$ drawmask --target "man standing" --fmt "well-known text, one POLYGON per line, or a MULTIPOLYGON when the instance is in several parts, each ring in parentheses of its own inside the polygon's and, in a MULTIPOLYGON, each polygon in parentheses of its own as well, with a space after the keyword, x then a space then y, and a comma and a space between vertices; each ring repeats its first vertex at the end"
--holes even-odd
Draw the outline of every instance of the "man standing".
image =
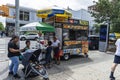
POLYGON ((19 37, 17 36, 13 36, 9 43, 8 44, 8 56, 11 61, 11 63, 9 67, 9 75, 12 75, 16 78, 21 78, 17 73, 19 65, 19 59, 20 53, 19 46, 17 44, 19 40, 19 37))
POLYGON ((120 39, 118 39, 115 44, 116 46, 116 50, 114 60, 111 70, 110 78, 111 80, 115 80, 114 74, 115 70, 118 65, 119 63, 120 65, 120 39))
POLYGON ((54 36, 52 45, 54 53, 55 62, 58 66, 60 63, 60 57, 59 53, 60 47, 60 42, 57 38, 56 36, 55 38, 54 36))

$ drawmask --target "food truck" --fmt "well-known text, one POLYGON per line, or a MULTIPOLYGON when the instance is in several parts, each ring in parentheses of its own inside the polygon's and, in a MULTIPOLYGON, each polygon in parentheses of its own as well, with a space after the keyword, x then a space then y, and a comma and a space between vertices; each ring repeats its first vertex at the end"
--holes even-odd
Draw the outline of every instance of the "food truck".
POLYGON ((56 37, 60 40, 61 44, 61 48, 63 52, 63 56, 65 60, 68 60, 69 59, 71 55, 79 55, 83 54, 86 57, 88 57, 88 36, 89 22, 87 21, 75 19, 73 19, 69 17, 67 18, 61 15, 62 16, 55 15, 53 16, 44 18, 43 21, 44 22, 50 24, 55 27, 55 33, 48 33, 44 34, 45 38, 49 40, 52 40, 53 35, 54 36, 58 36, 56 37))

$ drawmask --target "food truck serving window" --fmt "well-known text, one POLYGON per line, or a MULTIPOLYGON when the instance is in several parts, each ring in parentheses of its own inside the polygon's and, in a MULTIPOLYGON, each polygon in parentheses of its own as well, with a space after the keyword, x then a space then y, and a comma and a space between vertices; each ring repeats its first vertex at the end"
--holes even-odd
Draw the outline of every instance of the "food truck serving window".
POLYGON ((62 26, 64 27, 63 30, 63 40, 87 40, 89 38, 87 37, 88 31, 84 29, 86 29, 86 25, 85 28, 83 25, 83 28, 79 28, 77 27, 82 27, 80 26, 66 25, 62 26), (75 28, 76 26, 77 28, 75 28), (71 27, 72 27, 72 28, 71 29, 71 27))
POLYGON ((88 39, 87 35, 87 31, 85 30, 77 30, 76 33, 76 40, 87 40, 88 39))
POLYGON ((87 34, 88 36, 87 26, 83 26, 75 25, 64 24, 63 27, 63 49, 67 49, 78 48, 82 47, 82 41, 87 41, 88 39, 87 34))

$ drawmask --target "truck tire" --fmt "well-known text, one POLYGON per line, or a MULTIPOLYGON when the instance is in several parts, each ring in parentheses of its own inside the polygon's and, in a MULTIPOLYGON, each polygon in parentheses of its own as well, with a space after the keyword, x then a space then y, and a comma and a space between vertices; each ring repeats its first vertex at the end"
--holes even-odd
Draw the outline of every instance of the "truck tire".
POLYGON ((70 59, 70 55, 71 54, 67 53, 63 55, 64 60, 69 60, 70 59))

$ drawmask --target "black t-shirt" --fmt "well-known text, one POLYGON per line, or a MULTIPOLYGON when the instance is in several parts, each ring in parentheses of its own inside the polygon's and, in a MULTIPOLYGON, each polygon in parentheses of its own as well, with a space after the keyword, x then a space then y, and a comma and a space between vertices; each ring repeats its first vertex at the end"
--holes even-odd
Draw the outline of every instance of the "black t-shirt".
POLYGON ((20 53, 19 52, 15 53, 11 52, 9 49, 11 48, 15 49, 19 49, 19 47, 14 43, 10 41, 8 44, 8 53, 8 57, 20 56, 20 53))

